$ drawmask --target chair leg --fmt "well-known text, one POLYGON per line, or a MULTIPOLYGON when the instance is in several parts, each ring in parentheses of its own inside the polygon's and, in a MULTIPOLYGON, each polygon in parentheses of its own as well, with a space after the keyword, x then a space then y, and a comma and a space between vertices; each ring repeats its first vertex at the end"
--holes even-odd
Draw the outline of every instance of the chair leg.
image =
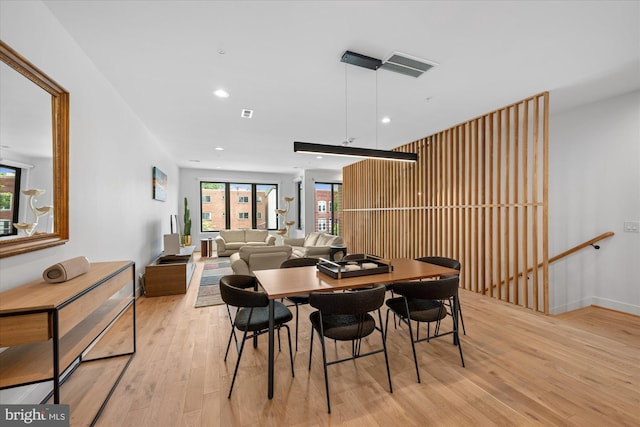
POLYGON ((281 352, 281 341, 280 332, 280 328, 278 328, 278 351, 281 352))
MULTIPOLYGON (((232 339, 235 337, 235 333, 233 324, 232 323, 232 328, 225 354, 224 361, 226 362, 228 355, 229 350, 232 339)), ((236 346, 237 344, 237 337, 236 339, 236 346)))
POLYGON ((246 329, 243 334, 242 343, 241 343, 239 352, 235 367, 231 385, 229 391, 228 398, 230 399, 234 385, 239 365, 242 355, 246 339, 247 331, 246 329))
POLYGON ((296 302, 295 306, 296 310, 296 321, 295 340, 295 347, 296 353, 298 350, 298 336, 299 316, 299 311, 298 306, 299 306, 296 302))
POLYGON ((331 412, 330 403, 330 399, 328 377, 327 365, 326 352, 325 342, 324 337, 322 332, 320 332, 320 336, 322 348, 323 358, 323 364, 325 381, 325 385, 327 400, 328 413, 330 414, 331 412))
MULTIPOLYGON (((378 309, 378 314, 380 327, 380 331, 382 340, 383 347, 388 377, 390 394, 391 393, 393 392, 389 366, 387 351, 386 342, 386 334, 382 326, 382 318, 380 309, 378 309)), ((394 322, 395 324, 395 319, 394 322)))
POLYGON ((288 326, 289 325, 283 325, 286 329, 287 331, 289 347, 290 359, 291 365, 292 377, 295 377, 293 359, 293 354, 292 350, 291 337, 290 330, 288 326))
MULTIPOLYGON (((413 337, 411 322, 410 315, 407 319, 407 322, 409 330, 409 336, 412 348, 417 377, 418 384, 419 383, 421 383, 420 375, 419 370, 416 353, 415 344, 413 337)), ((405 304, 406 314, 410 313, 407 301, 405 300, 405 304)), ((419 327, 419 322, 418 325, 419 327)))
POLYGON ((458 327, 456 315, 457 317, 457 314, 455 310, 453 312, 453 323, 454 341, 458 347, 461 359, 462 367, 465 367, 462 350, 461 345, 461 340, 460 340, 458 327))
POLYGON ((466 331, 462 314, 461 306, 460 305, 458 301, 457 306, 457 312, 459 316, 463 331, 463 334, 466 335, 466 331))
POLYGON ((309 361, 309 370, 311 370, 311 364, 312 356, 313 346, 314 330, 312 326, 311 331, 310 338, 310 342, 309 361))

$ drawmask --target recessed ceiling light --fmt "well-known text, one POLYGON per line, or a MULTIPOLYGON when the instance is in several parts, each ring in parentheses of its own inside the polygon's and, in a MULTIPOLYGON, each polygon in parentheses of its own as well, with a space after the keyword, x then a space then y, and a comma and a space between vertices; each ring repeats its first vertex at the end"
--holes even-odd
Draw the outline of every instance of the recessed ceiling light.
POLYGON ((391 122, 391 121, 390 117, 386 117, 386 116, 381 119, 381 121, 382 123, 387 124, 391 122))
POLYGON ((224 148, 222 147, 216 147, 215 150, 218 151, 224 151, 224 148))
POLYGON ((222 89, 218 89, 213 92, 213 94, 216 96, 220 98, 227 98, 229 97, 229 93, 226 90, 222 89))
POLYGON ((324 157, 322 156, 316 156, 316 159, 321 159, 324 157))

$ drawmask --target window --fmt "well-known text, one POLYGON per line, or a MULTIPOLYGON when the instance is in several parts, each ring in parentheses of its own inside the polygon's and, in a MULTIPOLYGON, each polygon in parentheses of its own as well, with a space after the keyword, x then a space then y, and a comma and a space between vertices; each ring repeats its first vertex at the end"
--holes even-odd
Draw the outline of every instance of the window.
POLYGON ((12 208, 12 202, 13 194, 9 192, 0 192, 0 211, 10 211, 12 208))
POLYGON ((275 211, 278 199, 276 184, 232 183, 225 182, 200 182, 201 198, 201 232, 216 231, 225 229, 242 228, 251 228, 269 230, 276 230, 278 226, 278 217, 275 211))
POLYGON ((336 183, 315 183, 315 199, 319 209, 316 213, 316 222, 317 231, 325 231, 335 235, 340 235, 341 206, 342 194, 342 184, 336 183), (320 229, 321 225, 324 229, 320 229))
POLYGON ((21 169, 18 167, 14 167, 0 164, 0 236, 8 236, 17 234, 17 230, 11 224, 18 222, 19 205, 20 197, 16 195, 20 195, 21 169))
POLYGON ((297 191, 297 202, 296 206, 297 212, 296 219, 297 217, 297 229, 302 230, 302 195, 303 197, 302 188, 302 181, 298 181, 297 184, 296 193, 297 191))

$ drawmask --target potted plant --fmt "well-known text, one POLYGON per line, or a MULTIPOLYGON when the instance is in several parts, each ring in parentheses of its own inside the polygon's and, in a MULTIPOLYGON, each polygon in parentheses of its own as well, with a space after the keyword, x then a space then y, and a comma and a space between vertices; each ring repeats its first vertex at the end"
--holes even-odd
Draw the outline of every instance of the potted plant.
POLYGON ((183 246, 191 246, 191 224, 190 211, 188 207, 188 201, 186 196, 184 199, 184 213, 183 220, 184 218, 183 239, 183 246))

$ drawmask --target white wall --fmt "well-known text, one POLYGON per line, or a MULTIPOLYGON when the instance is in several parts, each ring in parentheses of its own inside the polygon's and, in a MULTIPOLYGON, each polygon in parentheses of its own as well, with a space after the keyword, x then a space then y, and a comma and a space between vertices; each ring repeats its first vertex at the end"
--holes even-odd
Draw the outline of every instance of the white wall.
POLYGON ((555 114, 550 116, 550 138, 549 243, 550 257, 608 231, 614 231, 616 236, 600 242, 601 250, 588 248, 550 265, 550 306, 552 314, 591 305, 595 305, 640 315, 640 233, 623 233, 623 221, 640 221, 640 90, 555 114))
POLYGON ((176 212, 178 204, 178 169, 172 159, 109 83, 104 78, 42 2, 2 2, 0 4, 0 38, 68 90, 70 94, 70 241, 65 245, 7 258, 0 259, 0 290, 5 290, 38 278, 49 265, 76 256, 85 255, 92 261, 134 260, 138 272, 162 250, 162 233, 169 233, 169 214, 176 212), (154 165, 167 173, 169 181, 167 202, 152 201, 151 173, 154 165))

